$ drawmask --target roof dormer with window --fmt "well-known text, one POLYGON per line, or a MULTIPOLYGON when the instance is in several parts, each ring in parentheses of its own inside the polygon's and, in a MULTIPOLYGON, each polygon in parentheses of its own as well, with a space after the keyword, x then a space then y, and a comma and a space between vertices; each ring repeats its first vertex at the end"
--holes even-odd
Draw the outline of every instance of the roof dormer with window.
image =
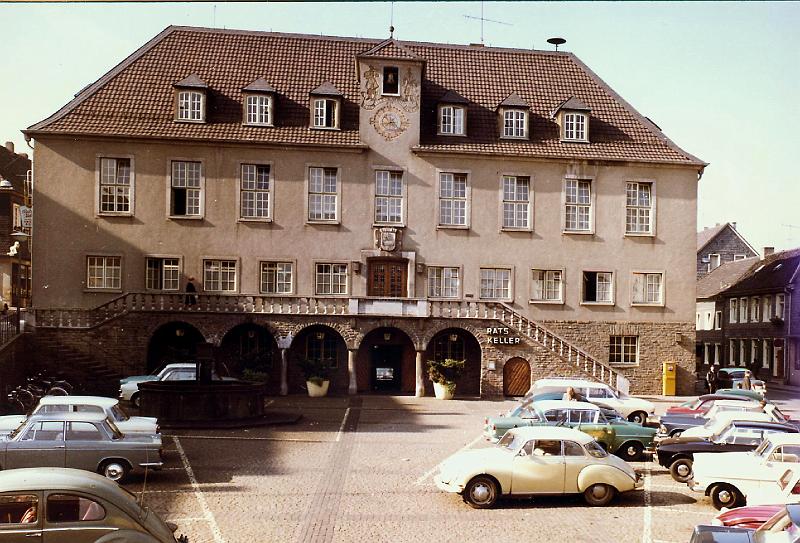
POLYGON ((450 90, 439 100, 437 110, 437 134, 448 136, 467 136, 467 108, 468 100, 456 92, 450 90))
POLYGON ((207 118, 206 114, 207 106, 207 97, 208 85, 195 74, 192 74, 182 80, 173 84, 175 91, 175 96, 174 100, 175 108, 175 121, 183 123, 205 123, 207 118))
POLYGON ((529 139, 530 132, 529 128, 530 118, 529 112, 531 106, 517 94, 512 93, 498 105, 498 110, 501 139, 529 139))
POLYGON ((242 89, 243 99, 243 124, 247 126, 257 126, 270 127, 274 126, 274 99, 276 91, 264 78, 259 78, 242 89))
POLYGON ((550 116, 555 119, 560 128, 560 138, 562 142, 570 142, 589 143, 589 122, 591 109, 578 99, 574 97, 570 97, 559 105, 550 116))
POLYGON ((340 124, 342 100, 343 95, 331 82, 325 82, 310 92, 310 126, 312 129, 331 130, 340 130, 340 124))

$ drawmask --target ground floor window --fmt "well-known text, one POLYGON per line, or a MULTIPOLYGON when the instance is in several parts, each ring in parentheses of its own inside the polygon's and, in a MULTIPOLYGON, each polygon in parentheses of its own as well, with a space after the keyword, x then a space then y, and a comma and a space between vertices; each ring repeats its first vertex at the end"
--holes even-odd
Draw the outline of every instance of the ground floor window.
POLYGON ((613 364, 636 364, 638 361, 638 336, 610 336, 609 362, 613 364))
POLYGON ((441 361, 446 359, 461 360, 465 360, 465 347, 463 338, 458 333, 451 333, 449 334, 440 334, 434 341, 434 360, 441 361))
POLYGON ((334 334, 323 331, 310 333, 306 342, 306 359, 323 363, 329 367, 334 368, 338 367, 338 343, 337 338, 334 334))

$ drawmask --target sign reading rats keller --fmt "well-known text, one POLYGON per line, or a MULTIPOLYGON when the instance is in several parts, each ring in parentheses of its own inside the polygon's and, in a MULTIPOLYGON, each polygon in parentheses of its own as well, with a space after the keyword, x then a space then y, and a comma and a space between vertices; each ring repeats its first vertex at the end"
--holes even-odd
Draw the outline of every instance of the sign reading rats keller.
POLYGON ((505 327, 486 327, 487 343, 501 345, 515 345, 520 343, 520 337, 512 336, 509 328, 505 327))

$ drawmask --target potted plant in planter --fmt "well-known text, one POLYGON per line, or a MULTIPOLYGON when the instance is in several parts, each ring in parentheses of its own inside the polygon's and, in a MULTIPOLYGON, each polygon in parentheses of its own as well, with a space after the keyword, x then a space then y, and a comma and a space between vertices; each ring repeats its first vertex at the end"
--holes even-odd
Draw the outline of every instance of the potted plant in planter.
POLYGON ((327 362, 317 359, 306 359, 299 364, 305 376, 308 393, 310 397, 322 397, 327 395, 330 381, 329 380, 330 368, 327 362))
POLYGON ((463 374, 465 365, 465 360, 445 359, 440 361, 434 360, 428 361, 428 377, 433 383, 436 398, 447 400, 452 399, 454 395, 456 386, 456 380, 463 374))

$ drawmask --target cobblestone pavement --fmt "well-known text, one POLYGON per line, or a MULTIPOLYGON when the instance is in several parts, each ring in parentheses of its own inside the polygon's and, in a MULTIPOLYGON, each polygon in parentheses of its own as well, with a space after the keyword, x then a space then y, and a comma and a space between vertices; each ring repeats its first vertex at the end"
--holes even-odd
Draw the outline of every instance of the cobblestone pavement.
MULTIPOLYGON (((484 417, 506 410, 513 402, 455 400, 446 403, 430 398, 375 396, 311 398, 291 396, 274 399, 268 409, 301 409, 305 416, 295 425, 242 430, 182 431, 165 438, 169 466, 164 471, 134 478, 126 487, 137 494, 144 492, 144 502, 190 537, 190 542, 400 542, 417 541, 458 542, 488 540, 539 542, 563 540, 567 532, 571 542, 687 542, 695 524, 709 522, 715 512, 708 499, 673 481, 666 470, 651 462, 634 463, 647 474, 645 490, 624 495, 605 508, 590 508, 579 497, 553 497, 503 501, 493 510, 472 510, 457 496, 440 492, 431 481, 438 463, 461 448, 489 446, 479 437, 484 417)), ((800 416, 800 400, 785 392, 779 404, 794 416, 800 416)), ((663 412, 676 399, 650 398, 657 401, 657 412, 663 412)))

